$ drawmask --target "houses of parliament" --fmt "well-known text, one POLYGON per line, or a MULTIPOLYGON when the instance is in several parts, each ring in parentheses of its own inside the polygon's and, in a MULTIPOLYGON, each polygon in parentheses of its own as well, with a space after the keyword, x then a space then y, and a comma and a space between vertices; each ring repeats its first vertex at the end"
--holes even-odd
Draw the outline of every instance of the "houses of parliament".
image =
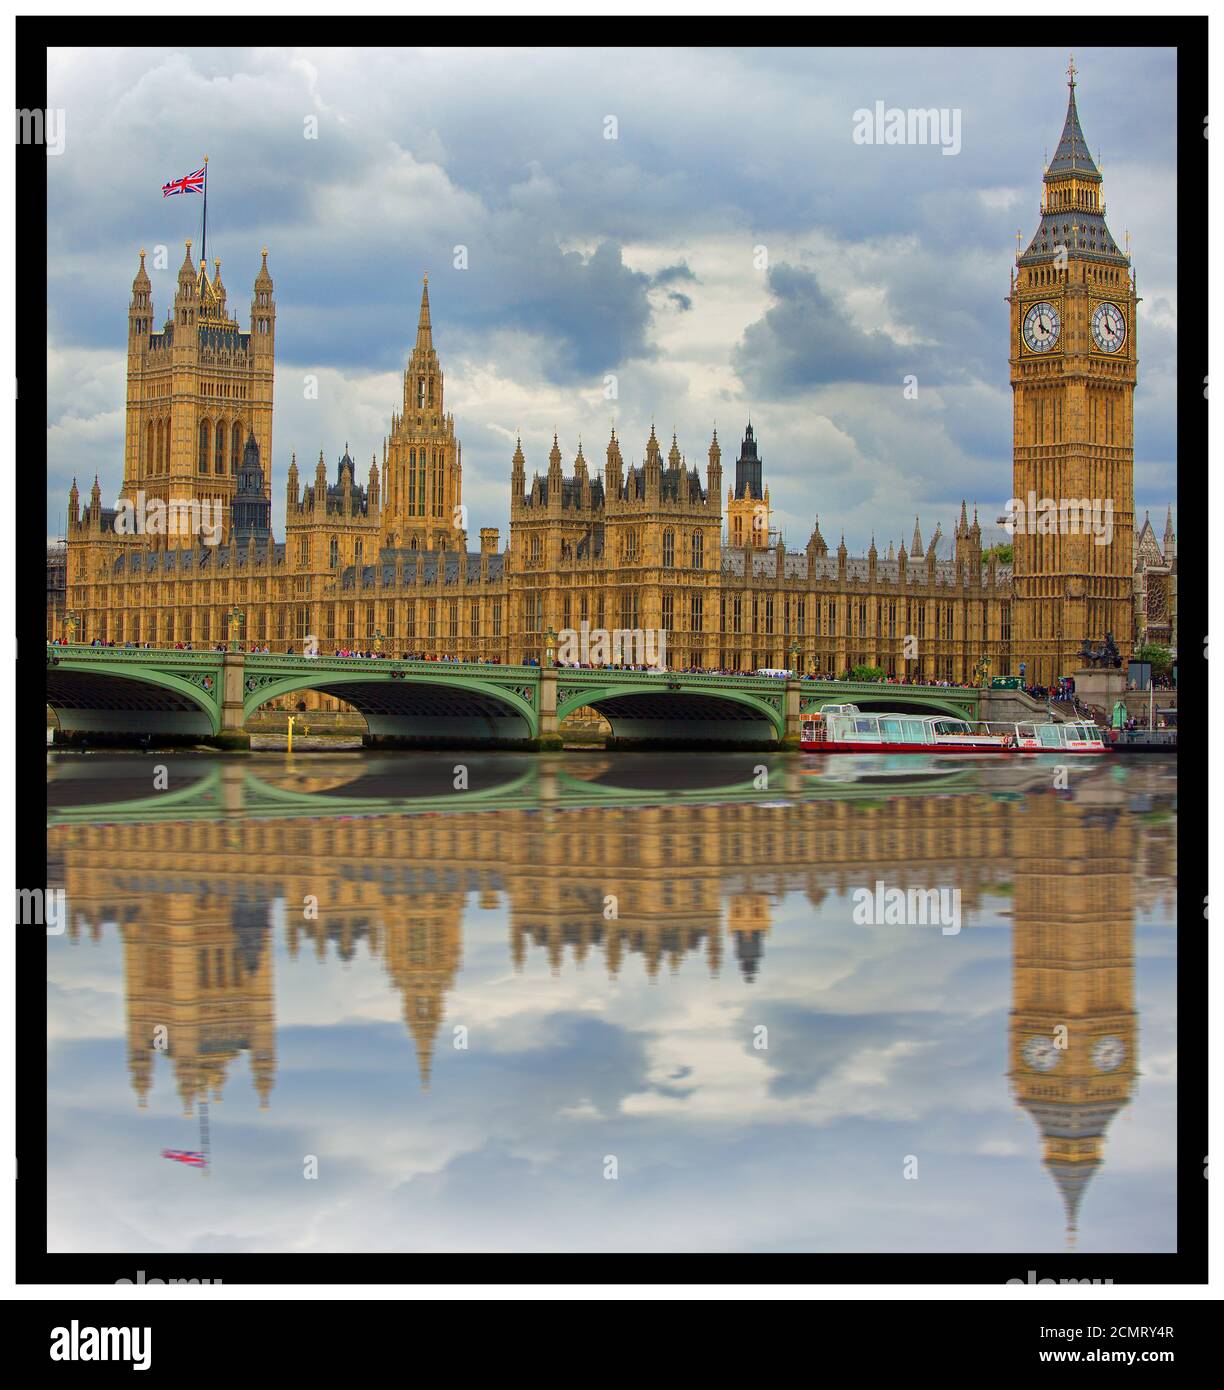
POLYGON ((209 505, 220 515, 219 543, 205 544, 198 531, 152 534, 117 525, 120 511, 103 506, 98 478, 84 503, 74 482, 69 498, 63 590, 49 606, 48 636, 159 645, 215 645, 230 638, 284 650, 314 637, 324 648, 373 648, 511 663, 543 658, 549 632, 580 628, 666 631, 671 666, 725 670, 788 668, 836 676, 861 665, 917 680, 972 681, 987 672, 1046 686, 1082 665, 1080 647, 1113 633, 1124 657, 1143 639, 1176 644, 1176 560, 1171 518, 1161 547, 1149 525, 1136 537, 1133 498, 1133 400, 1137 371, 1136 292, 1131 264, 1106 227, 1100 176, 1079 125, 1073 68, 1063 134, 1045 174, 1039 226, 1011 272, 1008 353, 1014 405, 1013 497, 1111 499, 1114 526, 1106 545, 1090 534, 1015 534, 1012 564, 983 548, 981 521, 963 502, 947 545, 941 527, 857 556, 828 545, 817 518, 802 549, 788 549, 774 522, 759 442, 749 424, 726 475, 716 430, 701 469, 651 431, 637 462, 613 429, 601 463, 589 463, 581 446, 567 465, 558 438, 531 477, 521 439, 511 459, 510 535, 485 527, 471 546, 462 501, 462 449, 446 399, 426 279, 402 393, 380 448, 366 467, 345 451, 335 464, 288 465, 284 541, 270 528, 276 306, 266 250, 252 292, 248 327, 232 316, 219 265, 194 262, 188 240, 170 313, 158 329, 143 251, 130 298, 122 504, 209 505))

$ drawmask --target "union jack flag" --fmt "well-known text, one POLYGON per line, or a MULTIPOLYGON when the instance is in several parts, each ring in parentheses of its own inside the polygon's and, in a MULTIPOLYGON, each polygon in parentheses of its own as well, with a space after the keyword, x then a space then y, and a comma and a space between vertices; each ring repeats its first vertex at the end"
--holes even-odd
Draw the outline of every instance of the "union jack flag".
POLYGON ((160 1152, 162 1157, 201 1168, 207 1166, 207 1157, 203 1152, 166 1149, 160 1152))
POLYGON ((204 187, 205 173, 205 167, 202 167, 193 173, 162 185, 163 197, 193 192, 202 192, 204 187))

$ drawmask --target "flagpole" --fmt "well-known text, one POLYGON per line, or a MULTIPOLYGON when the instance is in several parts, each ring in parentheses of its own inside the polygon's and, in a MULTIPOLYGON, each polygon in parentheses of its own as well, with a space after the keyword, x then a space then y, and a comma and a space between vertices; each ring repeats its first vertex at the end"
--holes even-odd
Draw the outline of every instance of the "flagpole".
POLYGON ((207 217, 207 176, 208 156, 204 156, 204 165, 203 205, 202 224, 201 251, 201 258, 206 267, 207 262, 206 251, 207 217))

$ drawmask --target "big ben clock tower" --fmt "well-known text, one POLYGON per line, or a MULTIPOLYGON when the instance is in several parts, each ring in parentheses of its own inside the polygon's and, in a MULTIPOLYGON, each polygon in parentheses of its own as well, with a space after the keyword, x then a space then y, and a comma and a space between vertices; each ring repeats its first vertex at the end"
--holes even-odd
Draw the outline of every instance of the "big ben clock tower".
POLYGON ((1132 630, 1133 405, 1137 360, 1135 286, 1129 256, 1120 251, 1105 222, 1100 176, 1081 129, 1075 98, 1075 66, 1068 67, 1069 102, 1062 136, 1045 174, 1040 224, 1027 249, 1017 257, 1010 293, 1010 371, 1013 390, 1013 495, 1025 505, 1024 522, 1014 533, 1013 648, 1029 682, 1047 686, 1083 664, 1078 652, 1086 639, 1098 644, 1111 632, 1124 657, 1129 654, 1132 630))

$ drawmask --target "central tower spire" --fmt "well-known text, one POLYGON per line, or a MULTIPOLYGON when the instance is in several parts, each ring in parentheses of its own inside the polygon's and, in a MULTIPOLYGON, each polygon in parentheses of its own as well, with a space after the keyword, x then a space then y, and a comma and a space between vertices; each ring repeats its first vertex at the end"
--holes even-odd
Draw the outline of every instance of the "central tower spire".
POLYGON ((433 353, 433 347, 428 290, 428 273, 423 276, 423 288, 419 316, 415 350, 419 353, 433 353))
POLYGON ((382 544, 391 549, 433 550, 466 549, 466 532, 461 525, 461 448, 454 436, 454 420, 444 409, 444 377, 433 341, 427 274, 423 283, 416 338, 404 375, 402 414, 393 417, 387 447, 383 481, 381 530, 382 544))

